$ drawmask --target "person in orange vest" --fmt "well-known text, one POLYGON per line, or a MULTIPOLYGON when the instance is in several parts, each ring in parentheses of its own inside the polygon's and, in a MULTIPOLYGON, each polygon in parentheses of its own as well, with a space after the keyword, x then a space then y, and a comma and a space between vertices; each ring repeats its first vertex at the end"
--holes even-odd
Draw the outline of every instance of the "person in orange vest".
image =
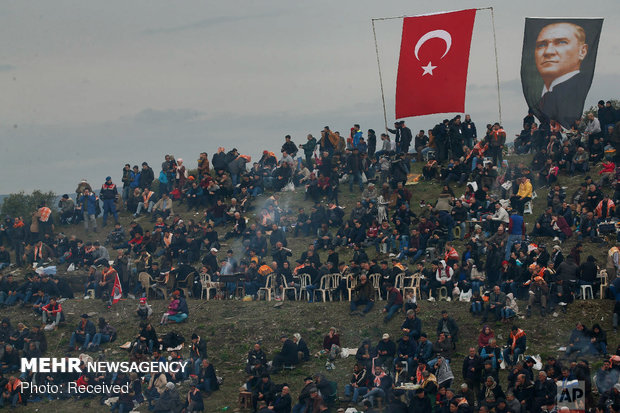
POLYGON ((614 202, 610 199, 608 194, 604 194, 603 199, 599 202, 594 211, 599 222, 605 221, 610 218, 614 216, 615 210, 615 206, 614 202))
POLYGON ((512 367, 516 362, 519 355, 524 353, 526 349, 526 333, 521 329, 516 326, 512 326, 510 334, 507 340, 507 347, 503 353, 504 359, 507 364, 512 367))
POLYGON ((102 278, 98 285, 99 292, 102 300, 106 302, 109 307, 112 301, 112 291, 116 278, 118 274, 115 268, 107 262, 103 264, 102 274, 102 278))
POLYGON ((157 198, 154 192, 147 188, 146 188, 142 195, 142 201, 138 202, 136 213, 135 212, 134 217, 136 217, 141 214, 142 209, 146 209, 149 214, 151 213, 154 205, 157 199, 157 198))
POLYGON ((529 269, 532 274, 532 279, 525 284, 529 285, 530 292, 526 314, 527 318, 531 316, 531 312, 532 306, 536 300, 539 300, 541 305, 541 316, 546 317, 547 298, 549 291, 549 287, 544 277, 547 268, 542 268, 537 264, 531 264, 529 269))
POLYGON ((501 166, 502 160, 502 154, 503 148, 505 144, 506 138, 506 132, 499 123, 495 123, 492 128, 488 136, 489 140, 489 154, 493 159, 493 163, 497 166, 501 166))
POLYGON ((16 408, 18 404, 26 405, 27 395, 22 393, 21 382, 17 377, 11 376, 8 382, 5 386, 4 390, 0 399, 0 408, 4 407, 5 403, 10 402, 12 408, 16 408))

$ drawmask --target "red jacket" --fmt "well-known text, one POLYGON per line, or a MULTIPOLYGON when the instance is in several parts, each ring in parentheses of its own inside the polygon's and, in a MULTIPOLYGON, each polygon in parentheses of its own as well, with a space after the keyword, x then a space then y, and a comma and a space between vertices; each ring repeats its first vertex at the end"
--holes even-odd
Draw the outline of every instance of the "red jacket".
POLYGON ((85 387, 89 384, 86 380, 84 375, 81 375, 76 381, 76 385, 81 389, 85 387))
POLYGON ((52 314, 55 315, 58 313, 62 312, 62 308, 60 304, 60 303, 57 302, 55 305, 52 305, 52 303, 50 303, 42 307, 42 310, 52 314))
POLYGON ((615 172, 616 166, 614 162, 602 162, 603 168, 599 173, 599 175, 603 174, 604 173, 608 173, 615 172))

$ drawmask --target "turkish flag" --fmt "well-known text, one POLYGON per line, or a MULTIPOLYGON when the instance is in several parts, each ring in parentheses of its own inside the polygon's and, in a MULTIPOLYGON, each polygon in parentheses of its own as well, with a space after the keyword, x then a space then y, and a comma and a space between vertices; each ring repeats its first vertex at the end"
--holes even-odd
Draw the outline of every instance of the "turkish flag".
POLYGON ((122 296, 122 286, 117 272, 116 274, 113 286, 112 295, 112 303, 114 304, 121 300, 122 296))
POLYGON ((396 118, 451 112, 464 112, 467 74, 471 40, 476 11, 475 9, 404 18, 396 90, 396 118))

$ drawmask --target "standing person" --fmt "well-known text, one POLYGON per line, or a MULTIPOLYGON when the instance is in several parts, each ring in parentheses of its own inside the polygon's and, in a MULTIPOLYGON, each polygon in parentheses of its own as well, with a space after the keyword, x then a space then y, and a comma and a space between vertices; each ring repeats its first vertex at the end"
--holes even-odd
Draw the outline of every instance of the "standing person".
POLYGON ((90 189, 88 190, 92 192, 92 188, 90 184, 88 183, 86 179, 82 179, 78 185, 75 191, 76 193, 76 199, 79 199, 83 193, 85 189, 90 189))
POLYGON ((154 180, 154 174, 153 169, 149 166, 147 162, 143 162, 142 165, 142 170, 140 174, 140 179, 139 184, 141 189, 150 189, 151 185, 154 180))
POLYGON ((526 231, 525 224, 523 216, 519 214, 517 210, 513 209, 510 214, 509 220, 508 231, 508 240, 506 244, 505 259, 507 262, 510 258, 512 247, 515 243, 521 243, 525 238, 526 231))
POLYGON ((122 181, 123 185, 122 192, 122 199, 124 204, 126 205, 130 192, 131 188, 131 184, 133 180, 133 172, 131 168, 130 164, 125 164, 125 165, 122 171, 122 181))
POLYGON ((97 233, 96 212, 96 204, 98 201, 95 195, 87 188, 85 188, 78 202, 81 208, 83 214, 84 222, 84 227, 87 232, 89 228, 89 222, 91 223, 93 231, 97 233))
POLYGON ((466 113, 465 117, 465 121, 463 123, 463 136, 465 145, 472 148, 477 139, 477 132, 475 124, 471 119, 470 115, 466 113))
POLYGON ((174 188, 178 189, 178 191, 182 191, 185 186, 188 177, 186 168, 183 162, 184 162, 182 158, 177 159, 177 165, 175 173, 175 183, 174 188))
POLYGON ((367 138, 368 154, 369 158, 373 158, 374 154, 375 154, 376 148, 377 139, 375 131, 373 129, 369 129, 368 132, 367 138))
POLYGON ((424 130, 420 130, 418 134, 414 137, 414 148, 416 152, 416 158, 419 163, 423 160, 423 154, 425 149, 427 153, 429 149, 430 151, 429 144, 429 137, 425 135, 424 130))
POLYGON ((202 152, 199 156, 198 163, 198 179, 199 181, 210 173, 210 166, 208 158, 208 154, 206 152, 202 152))
POLYGON ((15 217, 9 229, 9 233, 13 248, 15 252, 15 264, 19 267, 23 266, 24 261, 23 257, 24 257, 25 246, 26 236, 26 229, 24 221, 21 217, 15 217))
POLYGON ((304 144, 300 144, 299 147, 303 149, 306 163, 306 167, 310 170, 314 169, 313 168, 312 158, 317 145, 317 141, 311 134, 307 134, 307 142, 304 144))
POLYGON ((118 214, 116 210, 115 202, 118 197, 118 191, 116 185, 112 182, 112 178, 108 175, 105 182, 102 186, 100 192, 100 197, 103 202, 103 227, 107 226, 107 220, 108 214, 112 214, 114 217, 116 225, 119 223, 118 214))
POLYGON ((401 137, 401 122, 397 120, 394 124, 394 129, 387 129, 389 132, 395 135, 394 141, 395 145, 396 145, 395 150, 396 153, 400 153, 401 137))
POLYGON ((401 152, 407 154, 412 141, 413 137, 411 130, 405 125, 405 121, 401 121, 400 123, 401 133, 400 131, 401 139, 401 152))
MULTIPOLYGON (((433 128, 432 133, 432 137, 434 137, 434 142, 438 152, 437 155, 437 160, 440 164, 446 161, 448 157, 449 138, 448 134, 449 128, 449 119, 444 119, 442 123, 438 124, 433 128)), ((429 134, 429 139, 431 136, 429 134)))
POLYGON ((361 159, 358 148, 353 148, 352 153, 347 160, 347 165, 349 174, 349 188, 351 193, 353 190, 353 186, 354 182, 358 183, 360 190, 360 192, 363 191, 363 184, 361 175, 362 171, 362 166, 361 159))
POLYGON ((503 157, 502 154, 506 139, 506 132, 499 123, 495 123, 489 136, 490 140, 489 147, 491 153, 490 154, 493 159, 494 165, 500 167, 502 162, 503 157))
POLYGON ((355 124, 351 129, 350 134, 352 144, 352 148, 358 148, 360 141, 363 137, 363 133, 359 124, 355 124))

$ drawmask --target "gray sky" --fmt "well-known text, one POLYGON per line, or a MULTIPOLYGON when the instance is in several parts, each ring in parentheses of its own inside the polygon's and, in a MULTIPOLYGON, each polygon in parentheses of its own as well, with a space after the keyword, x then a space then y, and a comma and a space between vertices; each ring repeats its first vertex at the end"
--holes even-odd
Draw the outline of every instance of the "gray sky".
MULTIPOLYGON (((354 122, 381 132, 383 120, 375 52, 370 21, 372 17, 412 15, 493 5, 495 9, 504 125, 510 137, 517 133, 526 108, 519 79, 524 17, 605 17, 593 83, 585 107, 601 99, 620 97, 620 54, 617 0, 579 1, 413 1, 247 1, 95 1, 5 1, 0 19, 3 34, 0 38, 0 135, 2 139, 0 193, 38 189, 71 192, 82 177, 98 187, 109 174, 118 182, 123 164, 149 162, 158 174, 163 155, 170 152, 193 168, 200 151, 211 153, 219 146, 234 147, 254 158, 265 148, 278 150, 286 133, 302 144, 308 132, 317 136, 324 125, 347 133, 354 122)), ((480 127, 498 118, 490 12, 478 11, 470 58, 466 110, 480 127)), ((376 23, 388 112, 388 123, 393 121, 395 82, 402 24, 400 19, 376 23)), ((435 115, 408 119, 411 130, 427 129, 449 115, 435 115)))

